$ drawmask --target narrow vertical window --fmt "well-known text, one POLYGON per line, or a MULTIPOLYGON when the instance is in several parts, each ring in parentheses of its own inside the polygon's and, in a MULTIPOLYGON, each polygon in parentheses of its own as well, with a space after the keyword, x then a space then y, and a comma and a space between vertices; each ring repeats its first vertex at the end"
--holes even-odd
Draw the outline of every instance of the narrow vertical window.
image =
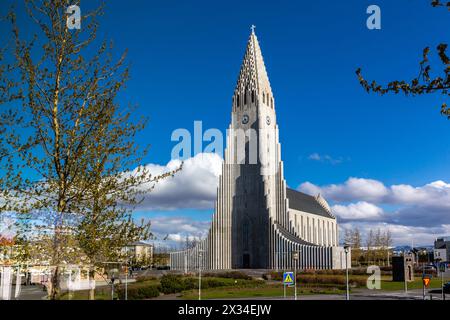
POLYGON ((245 217, 244 220, 242 228, 243 228, 243 248, 245 251, 249 250, 249 237, 250 229, 249 222, 247 217, 245 217))
POLYGON ((263 103, 265 103, 265 93, 263 93, 263 103))

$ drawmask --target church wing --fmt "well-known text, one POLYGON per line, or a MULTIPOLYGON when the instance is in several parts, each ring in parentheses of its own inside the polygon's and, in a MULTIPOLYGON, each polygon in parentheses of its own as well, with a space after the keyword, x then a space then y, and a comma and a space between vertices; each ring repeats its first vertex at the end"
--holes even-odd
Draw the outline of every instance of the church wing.
POLYGON ((287 188, 287 197, 289 201, 289 208, 292 209, 320 216, 327 218, 336 219, 327 209, 319 203, 316 198, 310 195, 291 189, 287 188))

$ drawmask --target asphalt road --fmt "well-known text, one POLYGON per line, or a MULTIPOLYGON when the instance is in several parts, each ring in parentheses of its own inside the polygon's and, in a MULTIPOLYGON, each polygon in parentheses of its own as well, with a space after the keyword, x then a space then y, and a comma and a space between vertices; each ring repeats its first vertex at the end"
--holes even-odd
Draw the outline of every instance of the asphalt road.
MULTIPOLYGON (((363 290, 359 290, 350 294, 350 300, 423 300, 423 294, 421 289, 417 290, 411 290, 406 293, 403 291, 389 291, 371 290, 365 289, 363 290)), ((325 294, 320 294, 316 295, 299 295, 297 300, 345 300, 345 295, 325 294)), ((433 300, 442 300, 440 290, 432 290, 435 292, 431 292, 433 300)), ((269 300, 284 300, 284 297, 280 296, 281 297, 259 297, 256 299, 269 300)), ((427 289, 425 299, 430 301, 430 293, 427 289)), ((290 296, 285 298, 290 300, 294 300, 294 296, 290 296)), ((238 300, 252 300, 252 298, 243 298, 241 299, 235 299, 238 300)), ((446 299, 450 300, 450 296, 448 294, 446 299)))
POLYGON ((43 286, 39 285, 35 285, 21 286, 20 291, 20 293, 18 299, 14 298, 15 288, 15 284, 14 286, 13 284, 11 293, 12 291, 11 299, 14 300, 45 300, 47 295, 47 292, 43 290, 43 286))
MULTIPOLYGON (((350 299, 353 300, 423 300, 423 294, 421 289, 415 290, 409 290, 407 294, 403 291, 384 291, 376 290, 360 289, 350 293, 350 299)), ((21 290, 19 298, 16 300, 44 300, 46 297, 46 292, 44 292, 43 287, 39 285, 32 285, 30 286, 21 286, 21 290)), ((319 294, 315 295, 299 295, 297 300, 345 300, 345 295, 327 294, 319 294)), ((430 294, 433 300, 442 300, 440 289, 436 290, 426 290, 426 300, 430 300, 430 294)), ((235 300, 284 300, 283 295, 278 297, 265 297, 232 299, 235 300)), ((168 295, 166 296, 161 296, 160 299, 177 299, 176 295, 168 295)), ((285 298, 291 300, 295 300, 292 295, 285 298)), ((447 294, 447 300, 450 300, 450 295, 447 294)), ((14 285, 12 289, 13 295, 15 291, 14 285)))

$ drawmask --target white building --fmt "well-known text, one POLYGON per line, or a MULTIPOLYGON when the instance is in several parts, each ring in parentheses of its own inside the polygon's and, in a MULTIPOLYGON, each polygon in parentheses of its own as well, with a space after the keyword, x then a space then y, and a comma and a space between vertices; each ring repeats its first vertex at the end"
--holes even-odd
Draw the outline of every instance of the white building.
POLYGON ((151 265, 151 264, 153 260, 153 245, 140 241, 136 241, 126 246, 126 253, 133 263, 146 264, 151 265))
POLYGON ((434 259, 435 261, 448 262, 450 259, 450 237, 437 238, 434 244, 434 259))
MULTIPOLYGON (((345 269, 345 253, 343 248, 338 246, 338 227, 336 219, 325 199, 319 195, 312 196, 287 188, 284 173, 274 98, 256 35, 252 30, 232 100, 231 122, 228 132, 222 172, 219 181, 215 211, 207 238, 193 249, 171 253, 170 258, 171 269, 185 270, 199 267, 219 270, 249 268, 256 269, 279 269, 292 268, 295 262, 299 268, 330 269, 345 269), (298 259, 294 260, 294 252, 298 252, 298 259)), ((350 266, 350 253, 347 258, 350 266)))

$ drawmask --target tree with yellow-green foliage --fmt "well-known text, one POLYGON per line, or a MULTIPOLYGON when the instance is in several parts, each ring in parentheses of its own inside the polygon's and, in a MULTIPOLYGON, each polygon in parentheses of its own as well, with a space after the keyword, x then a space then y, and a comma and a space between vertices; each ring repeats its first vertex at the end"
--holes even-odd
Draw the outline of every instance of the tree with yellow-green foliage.
POLYGON ((130 241, 149 237, 149 221, 137 225, 131 217, 132 209, 159 180, 171 176, 174 172, 155 177, 141 163, 147 151, 135 144, 135 137, 146 125, 145 119, 134 120, 135 108, 119 104, 117 97, 129 77, 129 71, 125 63, 126 53, 116 57, 110 44, 96 40, 99 16, 103 13, 103 5, 88 12, 83 12, 81 29, 69 29, 67 8, 72 5, 79 5, 80 1, 58 0, 25 0, 31 30, 35 31, 34 36, 24 35, 20 30, 14 10, 7 15, 12 27, 10 42, 12 53, 10 59, 3 59, 4 64, 0 68, 0 84, 7 84, 0 88, 0 99, 1 163, 7 169, 0 179, 4 210, 15 212, 19 221, 18 230, 34 237, 41 233, 51 237, 47 252, 52 270, 50 298, 55 300, 59 294, 59 284, 62 266, 71 260, 72 247, 80 248, 95 268, 103 259, 119 259, 120 247, 130 241))

